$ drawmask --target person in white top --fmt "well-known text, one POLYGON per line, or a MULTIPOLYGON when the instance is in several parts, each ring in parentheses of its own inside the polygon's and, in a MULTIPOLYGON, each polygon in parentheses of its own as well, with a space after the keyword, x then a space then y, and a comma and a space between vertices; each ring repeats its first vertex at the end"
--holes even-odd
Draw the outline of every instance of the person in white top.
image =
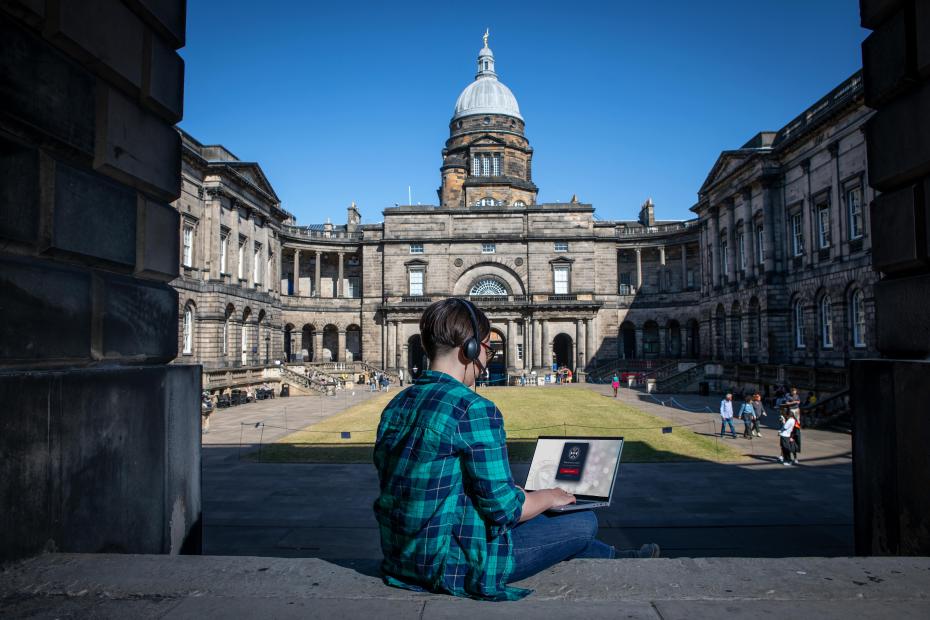
POLYGON ((792 465, 792 456, 793 452, 791 444, 793 440, 791 436, 796 423, 795 418, 790 414, 783 418, 783 424, 779 432, 779 437, 782 456, 778 459, 786 466, 792 465))

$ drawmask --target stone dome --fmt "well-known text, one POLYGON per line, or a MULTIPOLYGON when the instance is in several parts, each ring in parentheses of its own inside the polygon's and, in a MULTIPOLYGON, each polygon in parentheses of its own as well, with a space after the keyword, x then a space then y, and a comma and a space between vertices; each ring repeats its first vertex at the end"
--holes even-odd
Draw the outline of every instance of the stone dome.
POLYGON ((467 116, 485 114, 496 114, 514 117, 523 121, 516 98, 508 87, 499 81, 494 70, 494 59, 493 54, 486 44, 479 52, 478 61, 478 72, 474 81, 465 88, 456 100, 452 121, 467 116))

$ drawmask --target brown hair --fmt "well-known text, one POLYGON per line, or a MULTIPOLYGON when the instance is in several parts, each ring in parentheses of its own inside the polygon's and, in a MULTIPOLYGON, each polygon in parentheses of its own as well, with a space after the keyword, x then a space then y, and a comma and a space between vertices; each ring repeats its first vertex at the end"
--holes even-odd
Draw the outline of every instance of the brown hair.
MULTIPOLYGON (((421 341, 428 356, 431 360, 446 350, 462 346, 466 340, 474 335, 472 321, 470 314, 463 301, 449 298, 431 304, 422 314, 419 325, 421 341)), ((483 311, 473 304, 470 304, 474 311, 478 332, 478 342, 484 341, 490 333, 490 323, 483 311)))

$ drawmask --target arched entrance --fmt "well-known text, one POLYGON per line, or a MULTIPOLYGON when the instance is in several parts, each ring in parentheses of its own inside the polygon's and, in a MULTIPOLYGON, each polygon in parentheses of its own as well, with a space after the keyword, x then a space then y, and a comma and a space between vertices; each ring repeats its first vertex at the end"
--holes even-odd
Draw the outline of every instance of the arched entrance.
POLYGON ((644 358, 649 359, 653 359, 658 358, 660 354, 659 347, 660 341, 658 324, 654 321, 648 321, 644 324, 643 333, 643 350, 644 358))
POLYGON ((714 348, 714 358, 722 360, 724 356, 726 340, 725 338, 726 324, 726 316, 724 306, 719 303, 715 311, 714 322, 713 338, 714 348))
POLYGON ((346 332, 346 351, 345 355, 346 359, 344 361, 348 362, 359 361, 361 358, 361 333, 359 325, 352 324, 347 327, 346 332))
POLYGON ((691 319, 688 323, 688 357, 696 359, 700 357, 700 323, 695 319, 691 319))
POLYGON ((321 361, 327 362, 332 361, 345 361, 339 359, 338 344, 338 328, 332 324, 327 324, 323 330, 323 348, 321 361))
POLYGON ((309 324, 305 324, 302 328, 301 333, 301 350, 296 353, 297 357, 296 361, 314 361, 315 343, 315 327, 309 324))
POLYGON ((620 328, 620 357, 624 359, 634 359, 636 356, 636 339, 635 326, 630 322, 624 322, 620 328))
POLYGON ((573 356, 573 341, 571 337, 563 333, 556 335, 553 341, 553 363, 560 367, 564 366, 569 368, 574 372, 575 368, 573 356))
POLYGON ((294 327, 292 324, 286 324, 284 330, 284 353, 286 361, 293 361, 292 354, 292 339, 294 327))
POLYGON ((407 356, 406 367, 410 377, 415 378, 424 370, 428 368, 428 359, 420 338, 420 334, 416 334, 409 337, 407 343, 407 356))
POLYGON ((673 358, 680 358, 682 355, 682 347, 681 330, 679 322, 677 320, 673 320, 668 323, 667 333, 668 340, 667 345, 668 350, 667 355, 673 358))
POLYGON ((489 343, 494 356, 493 360, 488 365, 488 369, 491 385, 506 385, 507 371, 506 338, 499 332, 492 329, 489 343))
POLYGON ((730 326, 731 324, 731 336, 730 340, 731 350, 731 356, 734 361, 742 361, 743 348, 742 325, 742 318, 741 305, 738 301, 734 301, 731 307, 730 326))

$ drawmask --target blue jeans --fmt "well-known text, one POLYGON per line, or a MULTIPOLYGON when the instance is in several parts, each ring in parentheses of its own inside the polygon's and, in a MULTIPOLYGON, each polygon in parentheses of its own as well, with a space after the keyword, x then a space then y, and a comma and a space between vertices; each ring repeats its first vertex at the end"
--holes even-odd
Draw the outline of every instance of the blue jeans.
POLYGON ((582 511, 551 515, 544 513, 518 525, 511 532, 514 560, 514 570, 509 581, 514 582, 530 577, 562 561, 577 558, 616 558, 615 548, 596 539, 598 528, 597 518, 593 511, 583 509, 582 511))
POLYGON ((724 436, 725 432, 725 425, 728 425, 731 433, 733 437, 736 437, 735 429, 731 418, 721 418, 722 420, 721 424, 720 437, 724 436))

